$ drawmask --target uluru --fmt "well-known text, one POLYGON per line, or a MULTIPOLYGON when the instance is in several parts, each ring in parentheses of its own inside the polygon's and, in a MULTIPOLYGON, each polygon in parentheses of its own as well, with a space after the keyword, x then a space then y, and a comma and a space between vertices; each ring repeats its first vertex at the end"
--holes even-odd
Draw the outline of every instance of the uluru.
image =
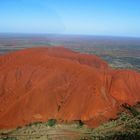
POLYGON ((95 127, 111 118, 115 118, 116 114, 121 110, 120 105, 126 103, 132 105, 140 101, 140 73, 136 71, 130 70, 117 70, 110 68, 106 62, 97 56, 88 54, 84 54, 72 51, 72 50, 61 47, 39 47, 37 48, 24 49, 22 50, 13 52, 0 56, 0 128, 13 128, 34 122, 42 121, 42 122, 46 121, 50 119, 55 119, 59 121, 69 122, 71 121, 80 120, 91 127, 95 127))

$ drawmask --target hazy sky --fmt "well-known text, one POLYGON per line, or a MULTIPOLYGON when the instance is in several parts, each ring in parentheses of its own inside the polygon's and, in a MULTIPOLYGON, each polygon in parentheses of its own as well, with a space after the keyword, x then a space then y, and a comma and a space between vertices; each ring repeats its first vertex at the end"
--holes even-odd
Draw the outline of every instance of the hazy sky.
POLYGON ((0 0, 0 32, 4 32, 27 33, 55 33, 78 34, 87 34, 100 35, 131 36, 135 36, 140 37, 140 0, 0 0))

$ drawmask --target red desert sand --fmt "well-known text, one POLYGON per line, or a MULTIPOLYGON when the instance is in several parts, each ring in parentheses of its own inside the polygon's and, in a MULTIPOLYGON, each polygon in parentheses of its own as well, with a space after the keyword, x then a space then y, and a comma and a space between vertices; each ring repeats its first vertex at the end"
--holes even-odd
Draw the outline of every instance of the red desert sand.
POLYGON ((95 127, 111 118, 114 118, 121 108, 120 107, 121 104, 126 103, 132 105, 139 101, 140 101, 140 73, 130 70, 114 70, 109 67, 107 63, 95 55, 91 55, 78 53, 62 47, 50 48, 34 48, 18 51, 4 55, 0 55, 0 128, 13 128, 24 125, 30 123, 40 121, 46 121, 49 119, 56 119, 60 121, 68 122, 76 120, 81 120, 91 127, 95 127))

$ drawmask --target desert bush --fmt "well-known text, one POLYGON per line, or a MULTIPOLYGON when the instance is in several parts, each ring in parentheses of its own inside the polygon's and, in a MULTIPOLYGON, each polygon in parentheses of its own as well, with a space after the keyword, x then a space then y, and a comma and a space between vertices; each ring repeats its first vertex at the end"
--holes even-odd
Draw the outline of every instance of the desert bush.
POLYGON ((47 122, 47 126, 50 126, 51 127, 55 125, 57 121, 54 119, 49 119, 47 122))

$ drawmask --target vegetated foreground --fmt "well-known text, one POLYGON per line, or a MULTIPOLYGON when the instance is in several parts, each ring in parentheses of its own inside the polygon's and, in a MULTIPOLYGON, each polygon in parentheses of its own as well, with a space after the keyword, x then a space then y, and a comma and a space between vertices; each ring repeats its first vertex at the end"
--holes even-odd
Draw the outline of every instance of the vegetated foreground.
POLYGON ((25 126, 21 128, 13 129, 15 130, 4 131, 0 133, 0 137, 3 139, 10 138, 14 140, 48 140, 79 140, 82 136, 86 136, 87 134, 86 135, 88 129, 85 127, 80 126, 78 123, 64 124, 57 124, 57 121, 55 124, 51 125, 49 124, 52 120, 47 121, 49 122, 40 123, 42 122, 37 123, 33 123, 25 126))
POLYGON ((55 119, 59 122, 69 122, 77 120, 80 120, 89 126, 95 127, 111 118, 115 118, 117 113, 122 110, 120 106, 121 104, 126 103, 133 105, 140 100, 140 75, 138 72, 130 70, 112 70, 105 61, 102 60, 98 57, 93 55, 83 54, 77 53, 65 48, 59 47, 57 48, 37 48, 27 49, 20 51, 15 52, 0 56, 0 104, 0 128, 13 128, 34 122, 45 122, 50 119, 55 119))
POLYGON ((48 122, 38 122, 26 125, 23 127, 19 127, 15 129, 11 130, 4 130, 0 131, 0 139, 3 140, 139 140, 140 138, 140 103, 135 104, 137 105, 132 106, 125 104, 122 105, 123 109, 123 112, 119 113, 116 119, 112 120, 109 120, 108 122, 101 125, 97 128, 93 129, 89 128, 80 121, 75 122, 71 123, 58 123, 56 120, 52 119, 48 120, 48 122))

